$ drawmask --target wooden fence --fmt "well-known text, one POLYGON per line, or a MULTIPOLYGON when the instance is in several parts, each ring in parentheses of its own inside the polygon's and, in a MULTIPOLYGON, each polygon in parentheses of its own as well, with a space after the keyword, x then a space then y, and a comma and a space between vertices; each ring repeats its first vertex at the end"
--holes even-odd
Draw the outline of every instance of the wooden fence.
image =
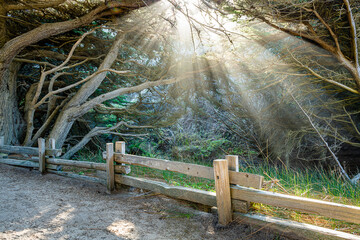
MULTIPOLYGON (((232 215, 233 211, 247 212, 248 208, 248 202, 260 203, 320 215, 327 217, 346 221, 352 223, 360 224, 360 207, 346 205, 313 199, 300 197, 261 190, 263 182, 263 176, 243 172, 239 172, 238 161, 238 157, 230 155, 223 159, 214 160, 213 168, 194 164, 151 158, 132 155, 125 153, 125 142, 115 142, 115 149, 113 143, 108 143, 106 147, 106 153, 104 156, 106 163, 99 163, 76 161, 57 158, 61 150, 55 148, 55 143, 52 139, 46 144, 44 139, 39 139, 39 148, 34 148, 4 145, 2 136, 0 138, 0 152, 5 153, 12 153, 32 155, 37 155, 37 157, 30 157, 26 160, 18 160, 7 158, 0 158, 0 163, 29 167, 37 167, 43 173, 47 171, 58 173, 65 175, 71 175, 71 173, 66 173, 57 171, 59 165, 99 170, 104 172, 102 180, 106 180, 107 192, 110 193, 115 189, 116 184, 126 185, 149 190, 176 198, 190 201, 210 206, 217 206, 220 224, 225 225, 232 221, 232 215), (136 177, 126 175, 131 170, 129 165, 134 165, 175 172, 185 174, 192 176, 215 180, 215 187, 216 193, 184 187, 175 186, 171 186, 162 182, 136 177)), ((84 178, 90 177, 82 176, 84 178)))

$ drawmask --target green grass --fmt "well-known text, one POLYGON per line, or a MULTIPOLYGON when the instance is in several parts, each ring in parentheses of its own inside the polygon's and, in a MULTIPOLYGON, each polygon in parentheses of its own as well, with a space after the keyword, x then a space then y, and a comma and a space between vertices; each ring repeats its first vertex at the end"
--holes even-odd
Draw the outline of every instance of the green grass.
POLYGON ((82 150, 78 152, 72 159, 80 161, 96 162, 100 163, 104 163, 107 161, 102 158, 102 152, 100 151, 96 153, 91 152, 91 151, 86 150, 82 150))
MULTIPOLYGON (((317 199, 340 203, 350 205, 360 206, 360 196, 359 189, 344 181, 338 171, 328 171, 320 168, 313 170, 297 170, 280 167, 270 166, 266 164, 256 165, 246 164, 246 166, 241 167, 239 171, 262 175, 265 179, 265 183, 264 190, 317 199)), ((353 224, 312 214, 303 213, 282 208, 261 204, 252 204, 251 211, 271 216, 315 225, 360 235, 360 226, 357 224, 353 224)), ((166 182, 171 185, 188 187, 210 191, 214 191, 214 181, 212 180, 188 176, 184 174, 177 173, 136 166, 132 166, 131 176, 151 178, 166 182)))
POLYGON ((331 171, 320 168, 312 170, 298 170, 282 168, 266 165, 260 165, 255 167, 251 166, 243 167, 240 171, 263 175, 266 181, 270 181, 275 182, 274 187, 270 189, 271 182, 266 184, 265 189, 269 190, 273 190, 277 192, 287 193, 299 196, 326 200, 346 204, 360 206, 360 196, 359 189, 344 181, 338 171, 331 171))
MULTIPOLYGON (((339 172, 335 170, 331 171, 320 168, 312 170, 308 170, 288 169, 284 167, 278 167, 265 164, 255 165, 252 162, 243 164, 239 171, 262 175, 265 179, 264 190, 311 198, 318 199, 350 205, 360 206, 360 192, 359 187, 357 188, 344 181, 339 172)), ((352 224, 311 214, 302 213, 277 207, 261 204, 252 204, 251 211, 267 215, 320 226, 360 235, 360 226, 357 224, 352 224)), ((169 171, 153 169, 147 167, 131 166, 131 176, 142 177, 162 181, 175 186, 181 186, 210 191, 214 191, 214 181, 207 179, 195 177, 169 171)), ((95 154, 89 156, 82 154, 78 160, 89 161, 103 162, 102 157, 95 154)), ((202 163, 196 164, 208 166, 212 163, 202 163)))
POLYGON ((214 182, 213 180, 196 177, 188 176, 189 175, 163 170, 159 170, 146 167, 136 166, 131 166, 131 172, 129 175, 138 177, 142 177, 159 180, 159 181, 163 181, 170 185, 177 186, 181 186, 198 189, 210 191, 214 191, 214 182))

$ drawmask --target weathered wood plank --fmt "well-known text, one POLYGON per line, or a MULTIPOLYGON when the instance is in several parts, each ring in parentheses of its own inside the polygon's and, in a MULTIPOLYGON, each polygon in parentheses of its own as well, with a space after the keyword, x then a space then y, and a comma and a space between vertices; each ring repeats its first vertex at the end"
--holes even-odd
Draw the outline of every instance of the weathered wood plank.
POLYGON ((38 148, 30 147, 19 146, 15 146, 3 145, 4 146, 0 146, 0 152, 5 153, 14 153, 21 154, 34 155, 38 155, 38 148))
POLYGON ((125 154, 126 147, 126 143, 123 141, 116 141, 115 144, 115 152, 118 153, 125 154))
POLYGON ((246 187, 251 187, 257 189, 261 189, 264 179, 264 177, 259 175, 242 172, 229 171, 229 173, 230 183, 246 187))
POLYGON ((231 205, 230 186, 228 168, 228 164, 227 160, 223 159, 213 160, 214 169, 215 183, 216 196, 218 212, 219 223, 224 226, 228 224, 232 221, 232 209, 231 205))
POLYGON ((48 156, 60 156, 62 152, 62 149, 45 149, 45 155, 48 156))
MULTIPOLYGON (((116 153, 125 154, 126 148, 126 143, 123 141, 116 141, 115 144, 115 151, 116 153)), ((127 166, 123 163, 121 163, 121 166, 127 166)))
POLYGON ((114 172, 120 174, 128 174, 132 171, 131 170, 130 166, 122 165, 115 165, 114 168, 114 172))
POLYGON ((354 240, 360 240, 360 236, 359 236, 330 229, 316 226, 309 224, 301 223, 293 221, 257 214, 249 214, 237 213, 235 212, 233 216, 235 220, 236 220, 242 223, 245 223, 257 226, 264 230, 270 229, 273 232, 277 232, 282 235, 286 237, 290 237, 291 239, 306 240, 337 240, 341 239, 354 240))
MULTIPOLYGON (((115 174, 115 181, 117 184, 121 184, 138 188, 145 189, 166 195, 175 198, 189 201, 198 203, 209 206, 216 206, 216 193, 212 192, 184 187, 178 186, 171 186, 165 183, 151 180, 147 179, 139 178, 125 175, 115 174)), ((240 204, 240 205, 235 202, 238 200, 232 200, 232 204, 234 211, 242 211, 244 206, 240 204)))
MULTIPOLYGON (((186 174, 192 176, 205 178, 210 179, 214 179, 213 168, 194 164, 173 161, 146 157, 139 156, 127 154, 123 154, 115 153, 115 161, 119 163, 123 163, 128 164, 148 167, 163 170, 167 170, 180 173, 186 174)), ((263 176, 248 173, 229 171, 230 183, 248 187, 258 188, 257 189, 261 188, 263 180, 263 176)))
POLYGON ((106 164, 104 163, 100 163, 90 162, 71 160, 63 159, 51 158, 47 158, 46 161, 47 163, 60 165, 77 167, 82 168, 92 169, 101 170, 106 170, 106 164))
POLYGON ((46 170, 46 166, 45 151, 45 139, 39 138, 38 141, 38 146, 39 166, 39 170, 41 174, 44 174, 46 170))
POLYGON ((107 153, 106 164, 107 182, 107 193, 111 194, 110 193, 115 189, 115 180, 114 173, 115 175, 114 168, 114 147, 113 143, 107 143, 106 146, 107 153))
POLYGON ((37 163, 30 161, 24 160, 8 159, 0 159, 0 163, 6 164, 9 165, 25 167, 37 168, 39 167, 39 163, 37 163))
MULTIPOLYGON (((39 168, 39 163, 37 159, 37 161, 32 159, 27 160, 13 159, 5 158, 7 159, 0 159, 0 163, 1 163, 14 166, 26 167, 35 168, 39 168)), ((58 170, 58 166, 57 165, 47 164, 46 165, 46 169, 58 170)))
MULTIPOLYGON (((91 169, 106 171, 106 164, 104 163, 85 162, 79 161, 70 160, 62 159, 46 158, 46 169, 57 170, 57 171, 61 170, 60 165, 91 169)), ((32 157, 34 158, 24 160, 18 159, 0 158, 0 163, 17 166, 28 167, 39 168, 39 158, 37 157, 32 157)), ((125 166, 117 165, 118 166, 114 166, 115 170, 115 173, 126 174, 130 174, 131 170, 129 166, 125 166)))
MULTIPOLYGON (((91 169, 98 170, 106 171, 106 165, 105 163, 101 163, 89 162, 72 160, 53 158, 46 158, 46 163, 58 165, 71 166, 75 167, 91 169)), ((130 174, 131 170, 130 166, 124 166, 116 165, 115 167, 114 165, 115 173, 130 174)), ((35 158, 34 161, 36 160, 35 158)))
MULTIPOLYGON (((0 152, 5 153, 14 153, 19 154, 34 155, 38 155, 38 148, 33 147, 17 146, 3 145, 2 147, 0 144, 0 152)), ((57 156, 61 155, 62 150, 60 149, 46 149, 45 152, 46 155, 53 155, 57 156)))
POLYGON ((115 173, 124 174, 129 174, 131 171, 131 167, 127 165, 116 165, 114 166, 115 172, 115 173))
POLYGON ((62 171, 62 166, 50 164, 46 164, 46 168, 47 170, 50 169, 51 170, 62 171))
POLYGON ((51 138, 47 140, 47 144, 46 147, 47 147, 45 152, 46 156, 50 156, 56 158, 54 157, 60 156, 62 152, 61 149, 56 149, 56 143, 55 139, 51 138))
POLYGON ((211 206, 216 206, 216 196, 214 192, 210 192, 189 188, 178 186, 169 186, 168 184, 156 181, 140 178, 130 176, 115 174, 115 181, 116 183, 149 190, 179 199, 186 200, 206 205, 211 206))
POLYGON ((360 207, 346 205, 313 199, 294 196, 277 193, 270 192, 242 187, 237 186, 235 187, 231 187, 231 195, 233 199, 237 199, 276 206, 304 212, 316 214, 349 222, 360 224, 360 207))
MULTIPOLYGON (((239 172, 239 160, 237 155, 226 155, 225 158, 228 162, 228 164, 229 170, 237 172, 239 172)), ((234 200, 239 206, 238 208, 242 207, 241 210, 242 213, 247 213, 249 210, 250 206, 250 202, 238 200, 234 200)), ((262 185, 262 180, 261 183, 262 185)), ((260 188, 261 184, 259 187, 260 188)))
POLYGON ((163 170, 168 170, 174 172, 182 173, 193 176, 197 177, 201 177, 210 179, 214 179, 213 174, 213 168, 199 165, 173 161, 160 159, 151 158, 133 155, 125 154, 121 154, 115 153, 115 161, 119 163, 123 163, 128 164, 148 167, 163 170))
POLYGON ((0 146, 4 146, 5 145, 5 141, 4 136, 0 136, 0 146))
POLYGON ((102 179, 94 177, 87 176, 83 175, 79 175, 74 173, 68 172, 59 171, 49 170, 48 172, 63 176, 68 177, 70 177, 76 179, 84 180, 93 182, 98 183, 105 185, 106 185, 106 181, 102 179))
POLYGON ((225 158, 228 162, 228 167, 230 171, 240 172, 239 171, 239 163, 238 156, 236 155, 226 155, 225 158))

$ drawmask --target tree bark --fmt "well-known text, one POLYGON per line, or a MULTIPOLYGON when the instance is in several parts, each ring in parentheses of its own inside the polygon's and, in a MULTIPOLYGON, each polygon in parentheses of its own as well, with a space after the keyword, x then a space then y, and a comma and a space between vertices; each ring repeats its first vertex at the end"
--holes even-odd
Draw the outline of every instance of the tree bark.
MULTIPOLYGON (((8 41, 6 41, 6 36, 2 36, 6 31, 6 23, 5 18, 0 18, 0 34, 0 47, 0 119, 3 119, 0 123, 0 134, 5 136, 5 143, 18 143, 18 139, 21 133, 19 131, 22 127, 22 122, 20 113, 18 109, 16 95, 16 73, 18 69, 18 65, 14 64, 13 60, 18 53, 26 47, 46 38, 66 32, 78 27, 91 23, 93 20, 106 15, 110 15, 113 13, 106 11, 110 8, 123 6, 123 4, 118 2, 111 2, 111 4, 101 6, 81 17, 68 21, 44 24, 30 31, 8 41)), ((6 17, 9 6, 3 4, 4 0, 0 0, 0 14, 6 17)))
MULTIPOLYGON (((2 80, 0 83, 0 135, 3 135, 5 138, 5 144, 18 144, 19 142, 18 140, 21 134, 24 125, 22 120, 21 115, 18 109, 16 91, 16 83, 17 73, 19 69, 20 65, 19 63, 12 63, 9 68, 4 71, 0 72, 0 77, 2 80)), ((1 69, 1 62, 0 67, 1 69)))
MULTIPOLYGON (((0 47, 2 47, 5 43, 7 39, 7 33, 6 22, 6 18, 0 17, 0 47)), ((6 10, 4 6, 4 1, 2 0, 0 0, 0 15, 2 16, 6 16, 6 10)))
MULTIPOLYGON (((102 82, 106 76, 107 72, 102 72, 94 77, 83 85, 73 98, 66 105, 61 113, 58 117, 48 138, 54 138, 56 141, 56 147, 59 148, 63 145, 69 132, 77 117, 75 117, 76 113, 75 112, 77 107, 82 104, 92 95, 102 82)), ((121 44, 122 38, 121 34, 119 32, 112 46, 104 60, 102 64, 100 65, 98 70, 109 69, 117 58, 118 52, 121 44)))

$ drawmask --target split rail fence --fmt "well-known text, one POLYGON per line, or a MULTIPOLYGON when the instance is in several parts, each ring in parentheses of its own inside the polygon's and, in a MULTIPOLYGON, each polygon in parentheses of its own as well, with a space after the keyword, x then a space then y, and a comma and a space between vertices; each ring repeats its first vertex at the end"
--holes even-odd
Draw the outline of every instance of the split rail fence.
MULTIPOLYGON (((120 142, 112 143, 107 143, 105 157, 107 163, 97 163, 69 160, 58 158, 61 153, 61 149, 55 149, 55 141, 51 138, 46 143, 44 139, 39 139, 37 148, 4 145, 4 138, 0 136, 0 153, 14 153, 24 155, 29 155, 27 160, 20 160, 8 158, 0 158, 0 163, 27 167, 38 168, 41 173, 52 172, 68 176, 72 174, 59 171, 59 166, 70 166, 103 171, 105 176, 95 181, 106 183, 108 193, 112 192, 118 184, 149 190, 172 197, 202 204, 209 206, 214 206, 218 208, 219 223, 225 225, 232 221, 233 211, 247 212, 250 202, 260 203, 323 216, 346 221, 351 223, 360 224, 360 207, 353 206, 277 193, 261 190, 263 182, 263 176, 243 172, 239 172, 238 157, 230 155, 223 159, 214 160, 213 167, 210 167, 187 163, 131 155, 125 153, 125 142, 120 142), (216 193, 207 191, 177 186, 171 186, 165 183, 127 175, 131 170, 129 165, 135 165, 185 174, 192 176, 215 180, 215 187, 216 193)), ((81 178, 95 179, 94 177, 80 176, 76 175, 81 178)))

